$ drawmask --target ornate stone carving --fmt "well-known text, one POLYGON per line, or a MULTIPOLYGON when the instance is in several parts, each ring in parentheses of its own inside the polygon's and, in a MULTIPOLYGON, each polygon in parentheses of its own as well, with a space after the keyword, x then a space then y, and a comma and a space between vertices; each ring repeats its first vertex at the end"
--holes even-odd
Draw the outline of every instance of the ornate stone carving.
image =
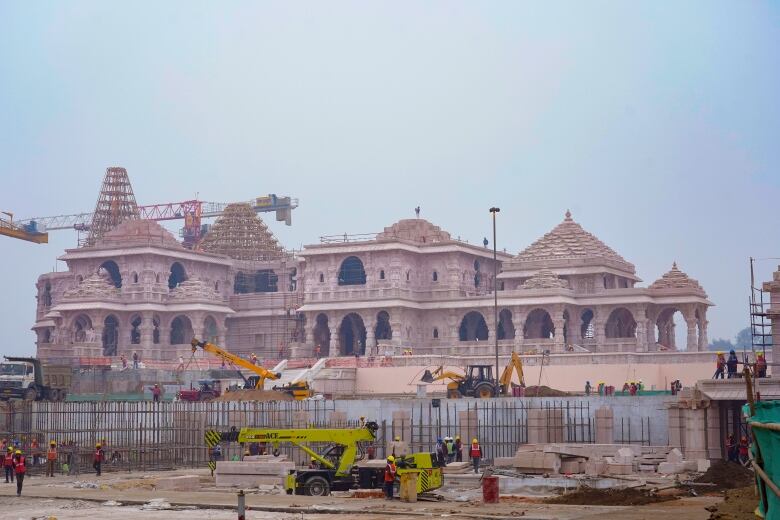
POLYGON ((119 299, 120 295, 120 290, 116 287, 106 278, 97 273, 94 273, 80 282, 78 285, 65 291, 63 297, 65 299, 119 299))
POLYGON ((170 291, 169 299, 174 300, 219 300, 220 296, 211 284, 197 278, 193 278, 180 283, 177 287, 170 291))
POLYGON ((520 288, 525 290, 532 289, 569 288, 569 284, 567 280, 559 278, 553 271, 544 269, 539 271, 523 283, 520 288))
POLYGON ((698 292, 704 293, 704 290, 697 280, 690 277, 678 268, 676 262, 674 262, 671 270, 666 273, 659 279, 652 283, 649 287, 651 289, 691 289, 698 292))

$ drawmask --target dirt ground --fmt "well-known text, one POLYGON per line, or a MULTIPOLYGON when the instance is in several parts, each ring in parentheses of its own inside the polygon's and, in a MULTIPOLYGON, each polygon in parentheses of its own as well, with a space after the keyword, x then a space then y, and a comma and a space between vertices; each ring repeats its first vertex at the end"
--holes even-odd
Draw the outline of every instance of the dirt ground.
MULTIPOLYGON (((15 497, 15 485, 0 483, 0 500, 3 504, 2 519, 48 519, 119 520, 140 518, 144 513, 152 512, 156 520, 203 519, 235 519, 236 490, 213 487, 207 472, 202 470, 182 470, 171 472, 106 474, 98 479, 93 474, 80 475, 78 480, 64 476, 52 478, 34 477, 26 480, 22 497, 15 497), (201 489, 194 491, 158 491, 148 484, 155 479, 186 474, 200 476, 201 489)), ((510 519, 567 520, 583 519, 596 520, 649 520, 673 516, 677 520, 707 520, 711 515, 705 508, 715 506, 722 498, 707 496, 686 498, 641 506, 591 506, 543 503, 538 499, 503 497, 500 504, 488 505, 473 496, 465 500, 427 501, 408 503, 372 498, 350 498, 344 495, 321 498, 301 496, 289 496, 277 490, 263 493, 256 491, 247 491, 248 520, 275 519, 294 519, 311 520, 343 518, 358 520, 372 520, 390 517, 404 519, 437 518, 506 520, 510 519)))
POLYGON ((754 511, 758 504, 758 498, 754 486, 750 486, 729 490, 725 492, 725 497, 723 501, 710 507, 711 514, 708 520, 755 520, 754 511))
POLYGON ((675 496, 652 494, 649 491, 631 488, 617 489, 596 489, 587 487, 583 487, 573 492, 547 499, 543 502, 550 504, 593 505, 628 506, 646 505, 678 499, 675 496))

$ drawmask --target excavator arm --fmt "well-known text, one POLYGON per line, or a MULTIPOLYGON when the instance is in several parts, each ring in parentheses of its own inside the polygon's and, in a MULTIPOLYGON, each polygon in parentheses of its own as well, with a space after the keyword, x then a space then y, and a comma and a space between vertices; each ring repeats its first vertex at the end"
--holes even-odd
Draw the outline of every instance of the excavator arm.
POLYGON ((465 380, 465 375, 450 371, 445 371, 443 366, 440 366, 432 372, 426 369, 426 370, 420 380, 427 383, 431 383, 445 379, 449 379, 455 383, 465 380))
POLYGON ((236 366, 241 367, 252 372, 258 376, 258 380, 255 388, 264 389, 264 383, 266 379, 276 380, 281 377, 281 373, 275 373, 261 366, 255 365, 248 361, 240 357, 230 353, 222 349, 211 343, 200 341, 193 337, 191 343, 193 353, 196 352, 198 347, 205 351, 215 355, 236 366))
POLYGON ((504 369, 499 380, 500 389, 503 394, 508 393, 509 387, 511 385, 512 375, 515 370, 518 375, 519 385, 525 386, 522 361, 520 357, 516 352, 512 352, 512 356, 510 361, 504 369))

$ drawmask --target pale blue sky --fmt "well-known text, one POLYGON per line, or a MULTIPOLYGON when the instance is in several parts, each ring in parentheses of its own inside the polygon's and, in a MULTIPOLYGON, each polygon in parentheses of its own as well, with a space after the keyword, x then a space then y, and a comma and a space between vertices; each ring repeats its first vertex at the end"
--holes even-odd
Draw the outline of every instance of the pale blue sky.
MULTIPOLYGON (((454 2, 125 2, 0 2, 0 208, 26 217, 93 210, 104 169, 113 164, 128 168, 139 203, 186 200, 197 194, 204 200, 234 201, 272 192, 300 197, 292 229, 270 222, 285 246, 298 248, 323 234, 378 231, 421 205, 423 217, 475 243, 490 233, 489 206, 500 205, 499 246, 517 252, 558 223, 568 207, 580 223, 636 265, 640 277, 650 284, 676 261, 703 284, 717 306, 710 313, 710 337, 731 337, 747 323, 748 257, 780 257, 777 202, 780 198, 780 6, 772 2, 454 2)), ((74 232, 55 232, 48 246, 0 239, 0 279, 5 295, 0 304, 5 353, 33 353, 34 285, 38 273, 53 269, 57 255, 76 241, 74 232)), ((780 260, 759 263, 761 279, 767 279, 780 260)))

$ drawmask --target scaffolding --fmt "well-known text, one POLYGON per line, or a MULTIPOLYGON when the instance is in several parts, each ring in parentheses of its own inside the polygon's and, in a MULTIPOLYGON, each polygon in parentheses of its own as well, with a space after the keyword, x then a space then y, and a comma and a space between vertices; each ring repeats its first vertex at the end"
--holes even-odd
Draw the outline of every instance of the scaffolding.
POLYGON ((117 167, 108 167, 106 171, 97 203, 85 242, 79 245, 92 246, 106 233, 125 220, 140 219, 140 214, 129 179, 126 168, 117 167))
POLYGON ((761 352, 766 358, 766 353, 767 347, 772 348, 772 325, 769 313, 770 299, 769 294, 765 292, 761 286, 757 287, 755 282, 754 269, 755 258, 750 257, 750 274, 751 290, 749 303, 750 315, 751 340, 754 357, 757 352, 761 352))
POLYGON ((238 260, 251 260, 258 261, 278 259, 284 255, 284 250, 263 221, 255 213, 250 204, 246 203, 235 203, 228 205, 200 243, 198 249, 208 252, 223 254, 238 260))

